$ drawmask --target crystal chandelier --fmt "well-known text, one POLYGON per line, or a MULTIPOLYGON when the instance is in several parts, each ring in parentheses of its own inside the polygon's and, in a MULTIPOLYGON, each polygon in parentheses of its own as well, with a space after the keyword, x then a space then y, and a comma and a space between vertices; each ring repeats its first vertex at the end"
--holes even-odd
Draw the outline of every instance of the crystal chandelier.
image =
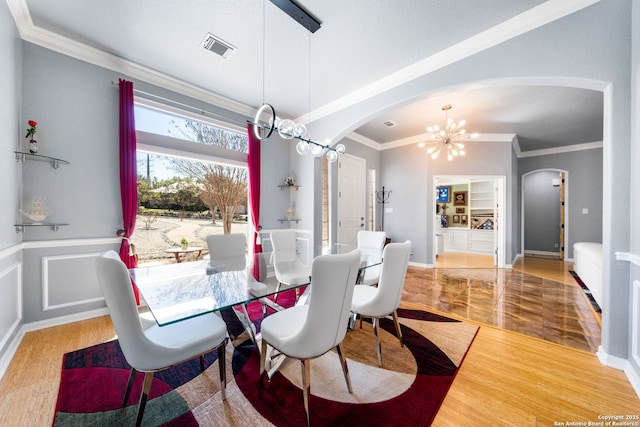
POLYGON ((420 144, 421 147, 428 145, 427 153, 435 160, 443 148, 446 148, 447 157, 450 162, 455 157, 465 155, 464 144, 458 141, 463 139, 476 138, 479 136, 477 133, 467 134, 463 127, 466 122, 462 119, 459 123, 455 123, 452 118, 448 118, 448 112, 453 106, 448 104, 441 107, 445 113, 445 124, 443 130, 437 125, 427 127, 427 131, 431 133, 431 137, 429 142, 420 144))

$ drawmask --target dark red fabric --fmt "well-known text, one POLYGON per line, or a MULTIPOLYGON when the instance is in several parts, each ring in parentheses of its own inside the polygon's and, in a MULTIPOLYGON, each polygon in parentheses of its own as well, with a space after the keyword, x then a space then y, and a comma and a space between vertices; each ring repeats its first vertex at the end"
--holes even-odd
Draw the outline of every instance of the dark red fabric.
MULTIPOLYGON (((260 208, 260 174, 261 156, 260 141, 255 136, 253 129, 253 125, 249 124, 247 129, 248 141, 248 165, 249 187, 249 203, 251 211, 251 215, 254 232, 251 243, 253 247, 253 254, 262 253, 262 248, 257 239, 260 228, 259 222, 260 208)), ((254 276, 258 277, 259 272, 254 270, 254 276)), ((253 269, 259 268, 256 262, 253 269)))
MULTIPOLYGON (((119 132, 120 162, 120 181, 123 223, 124 237, 122 241, 119 253, 120 257, 128 268, 136 268, 137 260, 131 252, 129 239, 135 230, 135 226, 138 202, 137 191, 136 139, 133 86, 132 82, 119 79, 119 105, 120 109, 119 132)), ((140 302, 138 290, 134 283, 132 282, 136 303, 140 302)))

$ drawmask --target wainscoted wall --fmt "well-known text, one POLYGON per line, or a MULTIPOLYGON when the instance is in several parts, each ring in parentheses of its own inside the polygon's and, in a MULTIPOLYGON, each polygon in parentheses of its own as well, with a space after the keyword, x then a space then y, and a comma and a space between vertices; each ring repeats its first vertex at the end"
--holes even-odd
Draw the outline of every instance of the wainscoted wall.
MULTIPOLYGON (((0 299, 0 355, 4 354, 18 334, 20 328, 23 322, 23 304, 22 281, 22 267, 20 256, 19 245, 0 251, 0 294, 3 296, 0 299)), ((2 360, 0 358, 0 373, 4 372, 2 360)))
POLYGON ((94 260, 97 255, 109 249, 118 250, 120 243, 119 238, 98 238, 92 239, 38 241, 24 242, 0 252, 0 291, 2 295, 0 299, 0 377, 3 375, 21 340, 26 332, 98 316, 108 314, 94 267, 94 260))
POLYGON ((26 324, 105 307, 94 267, 94 260, 97 255, 109 249, 118 250, 120 242, 119 238, 102 238, 98 239, 87 239, 23 242, 24 296, 24 323, 26 324))

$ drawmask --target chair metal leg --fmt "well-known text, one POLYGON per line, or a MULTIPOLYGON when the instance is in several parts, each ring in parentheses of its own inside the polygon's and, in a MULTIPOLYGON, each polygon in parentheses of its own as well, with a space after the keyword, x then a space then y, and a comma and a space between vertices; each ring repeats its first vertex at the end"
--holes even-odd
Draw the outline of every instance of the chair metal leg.
POLYGON ((307 426, 310 426, 309 399, 310 391, 310 359, 301 359, 302 379, 303 396, 306 418, 307 426))
POLYGON ((219 369, 220 380, 221 386, 221 397, 223 401, 226 400, 226 382, 227 384, 226 375, 226 350, 225 346, 226 342, 226 338, 218 347, 217 350, 219 369))
POLYGON ((122 407, 125 407, 129 398, 132 387, 133 384, 136 376, 137 371, 133 368, 131 368, 128 380, 127 386, 122 404, 122 407))
POLYGON ((140 427, 144 413, 145 408, 150 390, 154 374, 154 372, 145 372, 143 387, 139 402, 137 415, 136 422, 136 427, 140 427))
POLYGON ((373 327, 374 333, 376 340, 376 345, 377 355, 379 367, 382 367, 381 350, 381 343, 379 338, 378 323, 378 318, 373 317, 372 320, 373 327))
POLYGON ((282 283, 278 281, 278 282, 275 294, 274 293, 273 302, 275 303, 279 294, 281 287, 282 283))
POLYGON ((397 336, 400 342, 402 348, 403 346, 404 348, 404 344, 401 331, 400 325, 398 319, 396 310, 394 310, 392 314, 393 319, 396 330, 397 336))
POLYGON ((266 370, 265 371, 266 356, 268 348, 268 344, 267 343, 263 338, 261 346, 260 361, 260 372, 259 370, 260 375, 259 380, 260 380, 260 384, 263 384, 263 378, 265 374, 266 370))
POLYGON ((341 343, 336 346, 337 352, 339 356, 343 372, 349 393, 353 393, 349 374, 346 358, 342 349, 342 343, 341 343))
POLYGON ((257 343, 257 341, 254 330, 254 327, 249 316, 246 303, 242 303, 241 306, 243 313, 244 317, 240 316, 238 317, 241 321, 245 327, 245 329, 249 335, 249 336, 253 343, 257 343))

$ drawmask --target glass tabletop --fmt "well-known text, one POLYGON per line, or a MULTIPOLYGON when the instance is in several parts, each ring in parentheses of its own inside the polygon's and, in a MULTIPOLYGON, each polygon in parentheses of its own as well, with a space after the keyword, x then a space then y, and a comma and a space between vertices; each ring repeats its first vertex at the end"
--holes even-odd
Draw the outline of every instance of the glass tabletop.
MULTIPOLYGON (((208 260, 141 267, 130 269, 130 274, 158 325, 163 326, 192 317, 251 302, 276 293, 277 281, 274 277, 269 279, 271 253, 261 253, 254 256, 255 262, 248 262, 244 259, 229 259, 212 265, 208 260)), ((380 261, 363 253, 361 272, 370 266, 379 264, 380 261)), ((309 282, 297 285, 283 286, 280 292, 306 286, 309 282)), ((346 249, 342 247, 339 252, 343 254, 346 249)))

